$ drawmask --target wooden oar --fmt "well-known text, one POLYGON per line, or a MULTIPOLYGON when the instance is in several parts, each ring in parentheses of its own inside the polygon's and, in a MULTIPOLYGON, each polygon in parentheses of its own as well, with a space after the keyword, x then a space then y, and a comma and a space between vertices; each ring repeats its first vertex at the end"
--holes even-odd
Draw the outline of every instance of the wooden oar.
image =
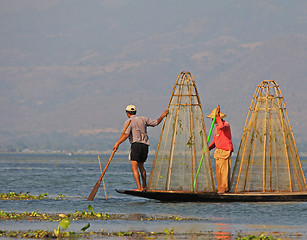
MULTIPOLYGON (((93 199, 94 199, 97 192, 99 188, 104 175, 112 159, 114 154, 115 154, 116 150, 113 150, 113 151, 103 171, 100 178, 95 185, 90 194, 88 198, 86 199, 89 201, 93 201, 93 199)), ((131 120, 129 120, 126 126, 121 135, 122 136, 125 132, 130 124, 131 120)))
MULTIPOLYGON (((197 178, 198 178, 199 172, 202 164, 205 151, 204 151, 202 155, 200 163, 195 177, 194 182, 193 189, 195 190, 197 178)), ((211 136, 211 135, 214 125, 216 118, 216 114, 217 116, 216 112, 215 115, 213 119, 209 133, 207 138, 207 142, 208 144, 211 136)))
MULTIPOLYGON (((107 195, 105 185, 104 178, 102 178, 103 185, 106 199, 107 201, 107 195)), ((100 156, 98 154, 99 166, 100 164, 101 175, 103 171, 102 170, 100 159, 100 156)))

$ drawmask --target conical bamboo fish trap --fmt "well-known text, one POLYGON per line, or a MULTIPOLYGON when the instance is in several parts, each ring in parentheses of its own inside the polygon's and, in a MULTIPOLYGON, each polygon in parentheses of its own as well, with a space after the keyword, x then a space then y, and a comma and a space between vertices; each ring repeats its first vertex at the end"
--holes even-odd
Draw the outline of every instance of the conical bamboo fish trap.
POLYGON ((206 132, 201 105, 194 79, 191 73, 187 72, 181 72, 177 77, 169 103, 169 113, 163 125, 155 157, 153 164, 149 181, 149 190, 182 191, 193 191, 210 192, 215 191, 215 185, 213 177, 211 163, 206 136, 206 132), (203 154, 204 154, 202 164, 196 182, 194 190, 193 186, 197 170, 199 166, 203 154))
POLYGON ((231 180, 231 192, 235 193, 246 192, 295 192, 306 191, 306 184, 293 134, 288 117, 284 100, 279 87, 275 81, 270 80, 266 80, 258 85, 251 103, 245 124, 239 149, 231 180))

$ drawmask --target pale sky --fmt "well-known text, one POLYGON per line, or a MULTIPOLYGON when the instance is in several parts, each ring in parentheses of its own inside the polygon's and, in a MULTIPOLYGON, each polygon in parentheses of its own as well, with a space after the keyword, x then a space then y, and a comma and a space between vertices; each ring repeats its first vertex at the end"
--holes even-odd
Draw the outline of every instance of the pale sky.
POLYGON ((299 119, 306 119, 306 73, 307 4, 303 1, 251 1, 242 0, 220 1, 198 1, 158 0, 153 1, 133 0, 90 0, 0 0, 0 96, 2 117, 0 121, 0 132, 10 133, 39 132, 86 132, 90 129, 97 132, 120 130, 125 119, 123 108, 129 104, 136 104, 141 114, 157 118, 167 106, 177 75, 182 71, 190 71, 196 80, 205 116, 219 103, 232 124, 234 137, 239 140, 253 93, 260 82, 269 79, 275 80, 280 86, 286 100, 292 126, 299 139, 304 141, 306 134, 299 132, 299 119))

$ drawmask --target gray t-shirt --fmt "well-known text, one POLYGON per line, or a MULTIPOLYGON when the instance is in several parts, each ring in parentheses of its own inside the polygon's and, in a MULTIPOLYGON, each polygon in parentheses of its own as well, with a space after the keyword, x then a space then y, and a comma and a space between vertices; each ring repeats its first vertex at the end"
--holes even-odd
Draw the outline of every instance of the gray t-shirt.
MULTIPOLYGON (((129 134, 129 140, 131 144, 135 142, 142 143, 149 145, 151 145, 150 144, 147 132, 147 127, 149 126, 154 127, 158 125, 157 120, 153 120, 143 116, 139 116, 133 115, 130 118, 131 122, 125 133, 129 134)), ((129 119, 125 121, 125 127, 129 120, 129 119)))

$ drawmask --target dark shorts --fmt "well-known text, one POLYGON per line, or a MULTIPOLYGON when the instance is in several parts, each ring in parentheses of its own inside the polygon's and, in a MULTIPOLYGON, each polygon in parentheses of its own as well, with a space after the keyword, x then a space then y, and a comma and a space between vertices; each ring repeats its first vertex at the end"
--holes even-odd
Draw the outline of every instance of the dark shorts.
POLYGON ((134 142, 134 143, 131 144, 130 160, 133 161, 135 161, 143 163, 146 161, 148 155, 148 151, 149 147, 147 144, 134 142))

